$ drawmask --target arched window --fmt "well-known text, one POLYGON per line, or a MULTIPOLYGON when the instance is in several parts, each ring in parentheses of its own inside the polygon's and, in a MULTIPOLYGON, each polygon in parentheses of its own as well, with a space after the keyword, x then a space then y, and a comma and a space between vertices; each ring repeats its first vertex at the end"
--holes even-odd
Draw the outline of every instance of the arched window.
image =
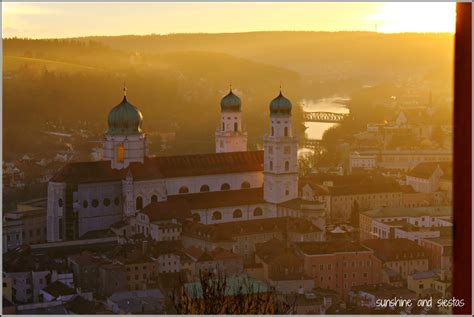
POLYGON ((226 123, 222 122, 222 131, 225 131, 225 124, 226 123))
POLYGON ((221 185, 221 190, 230 190, 230 185, 227 183, 225 183, 221 185))
POLYGON ((250 183, 246 181, 245 181, 241 184, 241 188, 243 189, 247 189, 250 188, 250 183))
POLYGON ((97 199, 93 199, 91 205, 92 203, 92 207, 96 208, 97 206, 98 208, 99 202, 97 199))
POLYGON ((256 207, 258 208, 255 208, 253 212, 253 216, 261 216, 263 215, 263 211, 260 207, 256 207))
POLYGON ((136 199, 136 210, 139 210, 143 208, 143 198, 140 196, 139 195, 136 199))
POLYGON ((236 122, 234 122, 234 132, 237 132, 238 130, 238 123, 236 122))
POLYGON ((58 206, 61 207, 63 206, 63 201, 64 200, 60 199, 58 201, 58 206))
POLYGON ((208 192, 210 191, 210 187, 209 186, 205 184, 206 185, 202 185, 200 188, 200 192, 208 192))
POLYGON ((212 220, 220 220, 222 219, 222 215, 221 212, 217 211, 215 211, 212 215, 212 220))
POLYGON ((284 127, 284 136, 288 136, 288 127, 284 127))
POLYGON ((151 198, 151 202, 157 202, 157 197, 158 199, 157 195, 152 195, 151 198))
POLYGON ((124 149, 122 144, 119 144, 117 147, 117 162, 123 162, 124 160, 124 149))
POLYGON ((85 200, 83 202, 83 208, 87 208, 88 206, 88 202, 89 201, 85 200))
POLYGON ((274 170, 273 169, 273 162, 271 161, 270 160, 269 165, 270 171, 274 170))
POLYGON ((271 127, 271 136, 274 136, 274 127, 271 127))
POLYGON ((287 160, 285 163, 285 171, 289 171, 289 163, 287 160))
POLYGON ((109 206, 111 202, 109 198, 105 198, 103 201, 104 206, 109 206))
POLYGON ((179 193, 181 194, 188 193, 189 191, 188 187, 184 186, 183 186, 179 188, 179 193))
POLYGON ((233 213, 233 218, 241 218, 242 216, 242 211, 240 209, 236 209, 233 213))
POLYGON ((200 214, 198 213, 194 213, 192 216, 194 221, 196 222, 200 222, 201 220, 200 214))

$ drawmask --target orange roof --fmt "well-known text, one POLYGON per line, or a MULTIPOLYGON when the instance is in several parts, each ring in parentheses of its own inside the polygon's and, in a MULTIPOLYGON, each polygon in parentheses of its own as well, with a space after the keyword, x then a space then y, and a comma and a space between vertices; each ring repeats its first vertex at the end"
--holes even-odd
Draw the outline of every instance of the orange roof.
POLYGON ((112 169, 110 161, 78 162, 72 162, 65 165, 50 181, 55 182, 84 183, 115 181, 122 180, 129 170, 135 180, 183 177, 205 175, 238 173, 263 171, 263 151, 246 151, 244 152, 216 153, 155 157, 145 158, 144 163, 131 163, 127 168, 119 170, 112 169))

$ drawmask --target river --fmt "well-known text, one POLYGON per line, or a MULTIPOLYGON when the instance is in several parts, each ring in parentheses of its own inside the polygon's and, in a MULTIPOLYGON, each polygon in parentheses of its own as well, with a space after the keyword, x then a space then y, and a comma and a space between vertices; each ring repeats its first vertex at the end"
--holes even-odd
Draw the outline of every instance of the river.
MULTIPOLYGON (((302 105, 303 111, 310 112, 326 112, 345 113, 349 113, 349 109, 346 107, 346 103, 351 99, 344 97, 334 96, 334 97, 325 98, 317 100, 308 100, 304 99, 299 103, 302 105)), ((324 132, 331 127, 336 125, 339 123, 329 123, 309 122, 305 122, 306 131, 305 132, 307 138, 310 139, 321 140, 324 132)), ((308 152, 313 152, 309 149, 300 149, 301 154, 308 152)))

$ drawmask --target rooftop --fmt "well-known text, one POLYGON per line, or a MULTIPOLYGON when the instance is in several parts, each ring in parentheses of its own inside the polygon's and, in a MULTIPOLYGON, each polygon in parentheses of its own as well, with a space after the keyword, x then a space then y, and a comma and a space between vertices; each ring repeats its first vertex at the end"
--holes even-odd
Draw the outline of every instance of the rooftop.
POLYGON ((75 290, 59 281, 55 281, 43 289, 43 291, 48 293, 55 297, 63 296, 72 295, 76 293, 75 290))
POLYGON ((331 240, 333 241, 311 242, 299 242, 295 243, 296 247, 302 252, 307 255, 317 255, 338 253, 347 252, 367 252, 371 250, 363 246, 359 243, 354 242, 350 242, 342 240, 331 240))
POLYGON ((150 222, 166 220, 175 219, 185 219, 192 218, 191 210, 189 205, 186 200, 182 199, 177 200, 171 200, 155 202, 152 202, 140 211, 147 215, 150 221, 150 222))
POLYGON ((168 201, 174 201, 178 200, 185 201, 191 209, 195 209, 216 208, 230 206, 236 206, 251 205, 265 203, 263 196, 263 188, 252 188, 250 189, 242 189, 236 190, 220 191, 201 193, 185 194, 168 196, 168 201))
POLYGON ((408 174, 408 176, 427 179, 431 177, 436 169, 439 167, 443 173, 442 178, 448 179, 452 179, 452 162, 446 162, 424 162, 420 163, 413 168, 408 174))
POLYGON ((370 240, 366 240, 362 242, 364 246, 374 251, 375 256, 385 262, 390 261, 397 261, 419 259, 425 259, 429 256, 426 253, 425 249, 420 246, 415 242, 407 239, 372 239, 370 240))
POLYGON ((415 217, 430 216, 434 217, 439 216, 448 216, 452 215, 452 206, 436 206, 434 207, 419 207, 415 208, 395 207, 383 207, 363 212, 360 214, 373 218, 382 218, 405 217, 415 217))
POLYGON ((112 169, 110 161, 76 162, 72 162, 65 165, 50 181, 54 182, 83 183, 106 182, 113 182, 123 180, 129 171, 135 180, 157 179, 179 177, 184 177, 205 175, 226 174, 263 171, 263 151, 246 151, 244 152, 212 153, 175 156, 149 157, 145 158, 144 163, 131 163, 127 168, 119 170, 112 169))

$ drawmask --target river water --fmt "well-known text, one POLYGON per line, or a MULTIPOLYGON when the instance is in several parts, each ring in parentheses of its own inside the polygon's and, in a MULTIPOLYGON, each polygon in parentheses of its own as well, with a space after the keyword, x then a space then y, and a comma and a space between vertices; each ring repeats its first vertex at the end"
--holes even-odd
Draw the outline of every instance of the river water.
MULTIPOLYGON (((346 107, 346 103, 351 99, 344 97, 340 97, 337 96, 333 97, 325 98, 317 100, 308 100, 304 99, 299 103, 302 105, 303 111, 310 112, 326 112, 345 113, 349 113, 349 109, 346 107)), ((321 140, 324 132, 331 127, 336 125, 339 123, 329 123, 309 122, 305 122, 306 131, 305 132, 307 138, 312 139, 321 140)), ((308 151, 312 152, 312 150, 306 149, 302 149, 299 151, 303 153, 308 151)))

